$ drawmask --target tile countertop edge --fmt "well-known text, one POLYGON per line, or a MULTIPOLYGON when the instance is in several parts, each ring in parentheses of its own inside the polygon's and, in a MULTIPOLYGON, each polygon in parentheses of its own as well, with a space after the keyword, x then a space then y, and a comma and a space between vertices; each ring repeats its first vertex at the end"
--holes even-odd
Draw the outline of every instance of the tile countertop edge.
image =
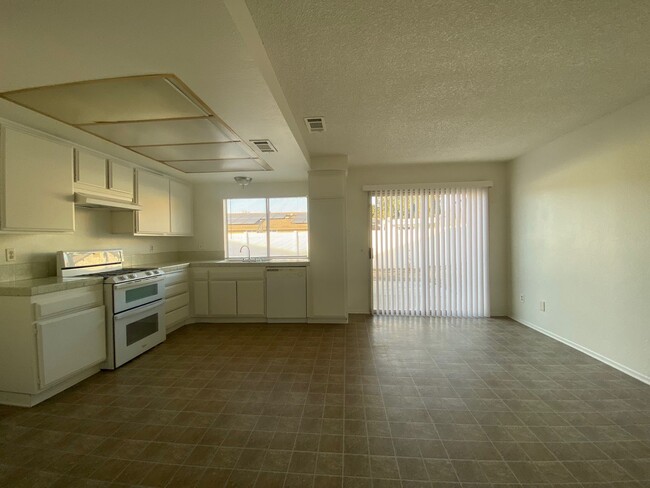
POLYGON ((27 280, 23 280, 7 282, 0 282, 0 296, 32 296, 85 287, 88 286, 100 285, 104 282, 102 277, 95 277, 64 279, 57 277, 49 277, 27 280))

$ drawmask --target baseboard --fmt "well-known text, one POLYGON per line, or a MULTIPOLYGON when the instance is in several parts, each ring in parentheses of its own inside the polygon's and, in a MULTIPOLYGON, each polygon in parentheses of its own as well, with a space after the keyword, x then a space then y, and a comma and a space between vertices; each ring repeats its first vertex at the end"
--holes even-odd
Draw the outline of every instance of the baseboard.
POLYGON ((650 376, 641 373, 602 355, 583 346, 538 326, 530 322, 511 316, 508 317, 521 324, 545 335, 579 351, 632 377, 646 384, 650 385, 650 376))
POLYGON ((22 407, 31 407, 36 405, 75 385, 80 382, 101 371, 99 365, 95 365, 88 369, 82 371, 46 390, 38 393, 31 394, 11 392, 0 392, 0 404, 17 406, 22 407))
POLYGON ((307 321, 310 324, 348 324, 348 317, 347 316, 343 317, 309 317, 307 321))
POLYGON ((192 322, 189 318, 184 320, 183 320, 172 325, 167 328, 166 333, 168 335, 173 332, 180 329, 181 328, 190 323, 192 323, 192 322))

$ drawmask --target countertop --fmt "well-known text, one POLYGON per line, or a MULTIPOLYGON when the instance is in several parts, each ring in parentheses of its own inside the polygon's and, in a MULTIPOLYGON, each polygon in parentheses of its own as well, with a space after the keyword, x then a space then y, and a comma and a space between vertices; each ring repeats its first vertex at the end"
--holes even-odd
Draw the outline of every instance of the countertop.
POLYGON ((223 260, 187 261, 179 261, 156 263, 141 266, 152 269, 159 268, 166 272, 171 272, 180 270, 190 267, 246 266, 282 267, 295 266, 309 266, 309 259, 275 259, 260 261, 223 260))
MULTIPOLYGON (((97 277, 80 277, 63 279, 59 277, 48 277, 35 279, 4 282, 0 282, 0 296, 30 296, 102 284, 104 279, 97 277)), ((159 268, 167 272, 178 271, 193 266, 209 267, 230 266, 267 266, 272 267, 309 266, 309 259, 270 259, 272 260, 259 261, 219 260, 197 261, 178 261, 150 264, 138 267, 154 269, 159 268)))
POLYGON ((30 296, 61 291, 102 284, 104 278, 96 277, 74 278, 47 277, 43 278, 5 282, 0 282, 0 296, 30 296))

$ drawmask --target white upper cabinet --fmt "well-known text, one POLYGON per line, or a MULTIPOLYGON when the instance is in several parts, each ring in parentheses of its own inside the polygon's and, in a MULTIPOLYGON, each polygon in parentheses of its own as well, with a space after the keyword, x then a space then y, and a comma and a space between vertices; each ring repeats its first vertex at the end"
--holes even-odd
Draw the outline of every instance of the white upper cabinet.
POLYGON ((116 160, 108 160, 107 156, 81 149, 75 149, 75 192, 101 196, 132 202, 134 191, 134 169, 126 163, 116 160))
POLYGON ((134 169, 126 163, 111 159, 108 165, 108 187, 116 198, 122 198, 129 201, 133 201, 134 189, 134 169))
POLYGON ((143 234, 158 235, 170 233, 170 180, 164 176, 137 169, 137 203, 143 208, 139 211, 135 212, 135 230, 136 234, 143 234))
POLYGON ((183 236, 193 235, 193 194, 191 185, 184 183, 144 170, 136 169, 136 201, 142 210, 133 212, 113 212, 112 219, 113 233, 127 233, 137 235, 183 236))
POLYGON ((8 127, 2 127, 1 132, 0 167, 1 186, 0 225, 1 230, 20 232, 74 232, 73 155, 73 148, 69 145, 8 127))
POLYGON ((107 190, 107 159, 100 155, 77 149, 75 152, 75 190, 87 187, 90 190, 107 190))
POLYGON ((193 212, 192 187, 188 184, 174 180, 170 180, 170 202, 171 224, 171 235, 183 235, 188 236, 193 234, 193 212))

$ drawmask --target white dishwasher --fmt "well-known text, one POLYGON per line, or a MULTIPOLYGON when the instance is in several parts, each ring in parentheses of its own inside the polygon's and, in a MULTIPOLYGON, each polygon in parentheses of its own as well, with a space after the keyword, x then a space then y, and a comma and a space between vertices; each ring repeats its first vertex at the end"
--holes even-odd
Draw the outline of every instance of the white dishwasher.
POLYGON ((267 317, 268 322, 304 322, 306 319, 307 298, 306 300, 306 269, 304 266, 298 267, 290 267, 268 267, 266 270, 266 277, 267 317))

